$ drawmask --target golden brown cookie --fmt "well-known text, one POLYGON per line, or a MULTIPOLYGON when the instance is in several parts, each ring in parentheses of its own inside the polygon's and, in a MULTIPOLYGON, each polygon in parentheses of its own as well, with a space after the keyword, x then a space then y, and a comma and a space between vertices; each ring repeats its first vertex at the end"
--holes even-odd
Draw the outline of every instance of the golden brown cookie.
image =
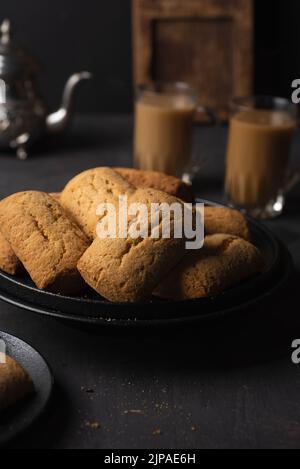
POLYGON ((134 193, 136 189, 128 182, 112 169, 103 167, 89 170, 82 173, 77 176, 69 182, 61 194, 60 203, 91 240, 95 238, 96 234, 96 229, 99 218, 96 213, 99 204, 106 203, 118 204, 120 195, 129 195, 134 193))
POLYGON ((198 298, 216 295, 236 285, 255 274, 261 272, 263 268, 262 256, 256 247, 247 241, 230 235, 217 234, 206 237, 204 247, 198 251, 189 251, 185 257, 161 283, 155 292, 156 296, 168 299, 181 300, 198 298))
MULTIPOLYGON (((84 254, 78 264, 78 268, 85 281, 104 298, 113 302, 141 302, 149 297, 156 286, 183 257, 185 253, 185 238, 175 239, 172 235, 175 224, 171 223, 171 238, 158 237, 158 240, 152 237, 133 239, 129 236, 125 239, 102 239, 97 237, 91 246, 84 254)), ((166 203, 171 204, 180 200, 160 191, 140 189, 131 197, 130 202, 136 202, 148 204, 153 203, 166 203)), ((176 214, 174 220, 176 221, 176 214)))
POLYGON ((170 176, 160 172, 152 171, 148 171, 129 168, 114 168, 120 175, 137 188, 154 189, 162 191, 179 198, 185 202, 194 202, 195 198, 191 186, 190 186, 174 176, 170 176))
MULTIPOLYGON (((1 232, 0 233, 0 270, 10 275, 16 275, 23 268, 21 263, 12 249, 9 243, 6 241, 1 232)), ((49 195, 59 202, 60 198, 60 193, 51 193, 49 195)))
POLYGON ((29 375, 17 362, 8 356, 0 352, 0 411, 5 409, 20 401, 34 392, 34 385, 29 375))
POLYGON ((2 233, 8 241, 16 255, 20 260, 38 288, 65 294, 77 293, 82 286, 83 282, 77 270, 77 262, 89 245, 89 241, 77 225, 70 220, 60 204, 46 193, 30 191, 12 195, 0 202, 0 224, 2 233))
POLYGON ((215 207, 205 206, 205 231, 207 235, 218 234, 220 233, 233 235, 244 239, 249 241, 251 237, 249 227, 246 219, 242 213, 236 210, 220 207, 215 207))
POLYGON ((10 275, 16 275, 21 268, 21 264, 10 245, 6 240, 0 231, 0 270, 10 275))

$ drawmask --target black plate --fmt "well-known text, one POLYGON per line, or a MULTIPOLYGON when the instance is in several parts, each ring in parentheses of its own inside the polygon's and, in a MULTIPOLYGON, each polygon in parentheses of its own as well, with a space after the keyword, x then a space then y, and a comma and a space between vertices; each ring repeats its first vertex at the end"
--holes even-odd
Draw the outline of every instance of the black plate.
POLYGON ((30 427, 42 414, 46 408, 51 396, 53 385, 53 380, 51 372, 44 358, 33 348, 24 342, 17 338, 0 331, 0 339, 5 341, 6 347, 6 353, 20 364, 28 373, 31 377, 33 381, 35 389, 35 395, 22 402, 0 414, 0 446, 3 446, 30 427))
MULTIPOLYGON (((183 301, 166 301, 155 299, 148 303, 140 304, 111 303, 102 299, 90 289, 83 297, 68 297, 49 293, 37 289, 26 274, 22 278, 12 277, 0 272, 0 299, 33 312, 54 317, 65 320, 98 325, 102 324, 119 325, 152 325, 200 320, 211 318, 244 308, 244 306, 260 300, 276 290, 287 281, 292 269, 292 260, 287 250, 274 236, 270 231, 261 224, 249 218, 253 241, 260 250, 264 258, 265 264, 264 272, 229 290, 214 297, 183 301)), ((220 205, 205 201, 204 202, 211 205, 220 205)))

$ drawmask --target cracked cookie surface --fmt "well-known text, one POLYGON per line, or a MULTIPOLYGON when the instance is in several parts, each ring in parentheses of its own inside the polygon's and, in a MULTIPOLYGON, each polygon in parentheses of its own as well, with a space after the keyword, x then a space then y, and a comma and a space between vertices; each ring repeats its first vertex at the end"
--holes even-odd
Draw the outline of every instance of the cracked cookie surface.
POLYGON ((199 298, 216 295, 237 284, 257 273, 263 271, 263 262, 261 254, 255 246, 243 239, 234 236, 221 234, 206 236, 203 248, 197 252, 193 251, 188 252, 184 258, 161 283, 155 292, 156 296, 167 299, 180 300, 199 298))
POLYGON ((251 237, 249 228, 248 223, 246 219, 242 213, 236 210, 224 207, 217 207, 205 206, 205 231, 207 235, 218 234, 228 234, 236 236, 244 239, 249 241, 251 237))
POLYGON ((99 218, 96 213, 99 204, 110 203, 117 205, 119 201, 119 196, 133 194, 137 189, 110 168, 102 168, 97 168, 85 171, 74 178, 67 184, 60 197, 60 203, 92 241, 96 236, 96 228, 99 218))
POLYGON ((83 284, 76 266, 79 259, 90 244, 86 236, 74 222, 70 220, 60 204, 47 194, 40 192, 30 191, 15 194, 5 199, 0 202, 0 225, 2 233, 7 240, 38 288, 64 294, 77 293, 83 284))
MULTIPOLYGON (((156 239, 151 237, 134 239, 129 237, 125 239, 102 239, 97 237, 78 263, 78 268, 85 281, 105 299, 115 302, 140 302, 150 297, 155 287, 174 266, 181 260, 185 253, 185 238, 177 239, 173 237, 167 239, 160 236, 156 239)), ((138 189, 130 199, 131 202, 137 202, 146 204, 155 203, 166 203, 170 204, 181 201, 160 191, 138 189)), ((171 224, 171 234, 177 220, 175 214, 171 224)))
POLYGON ((0 270, 10 275, 16 275, 17 273, 21 268, 21 264, 18 258, 9 244, 4 237, 0 231, 0 270))
POLYGON ((137 188, 146 189, 153 189, 162 191, 189 203, 194 202, 195 197, 190 186, 174 176, 170 176, 160 172, 152 171, 147 171, 130 168, 114 168, 115 171, 137 188))

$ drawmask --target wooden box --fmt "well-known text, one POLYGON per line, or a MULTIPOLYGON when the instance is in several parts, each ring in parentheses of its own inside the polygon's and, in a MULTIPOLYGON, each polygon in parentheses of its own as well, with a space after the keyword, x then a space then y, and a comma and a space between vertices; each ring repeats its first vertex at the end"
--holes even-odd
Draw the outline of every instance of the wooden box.
POLYGON ((226 119, 228 115, 228 103, 231 97, 248 95, 252 93, 253 83, 253 9, 252 0, 133 0, 133 39, 134 61, 134 78, 135 84, 144 84, 154 80, 166 82, 175 81, 185 81, 195 86, 199 92, 200 103, 218 110, 219 116, 226 119))

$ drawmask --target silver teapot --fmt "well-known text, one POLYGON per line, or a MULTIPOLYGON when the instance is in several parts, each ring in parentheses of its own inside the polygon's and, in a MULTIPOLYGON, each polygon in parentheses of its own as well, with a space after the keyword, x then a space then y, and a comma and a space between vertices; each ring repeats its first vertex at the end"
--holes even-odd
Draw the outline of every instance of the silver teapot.
POLYGON ((0 148, 14 148, 19 159, 27 159, 29 146, 47 134, 58 134, 65 130, 72 116, 72 105, 75 88, 81 81, 91 79, 92 75, 88 72, 76 73, 69 78, 64 91, 61 109, 49 114, 47 106, 40 96, 36 80, 36 76, 40 69, 38 62, 23 50, 12 43, 10 22, 6 19, 0 27, 0 148))

